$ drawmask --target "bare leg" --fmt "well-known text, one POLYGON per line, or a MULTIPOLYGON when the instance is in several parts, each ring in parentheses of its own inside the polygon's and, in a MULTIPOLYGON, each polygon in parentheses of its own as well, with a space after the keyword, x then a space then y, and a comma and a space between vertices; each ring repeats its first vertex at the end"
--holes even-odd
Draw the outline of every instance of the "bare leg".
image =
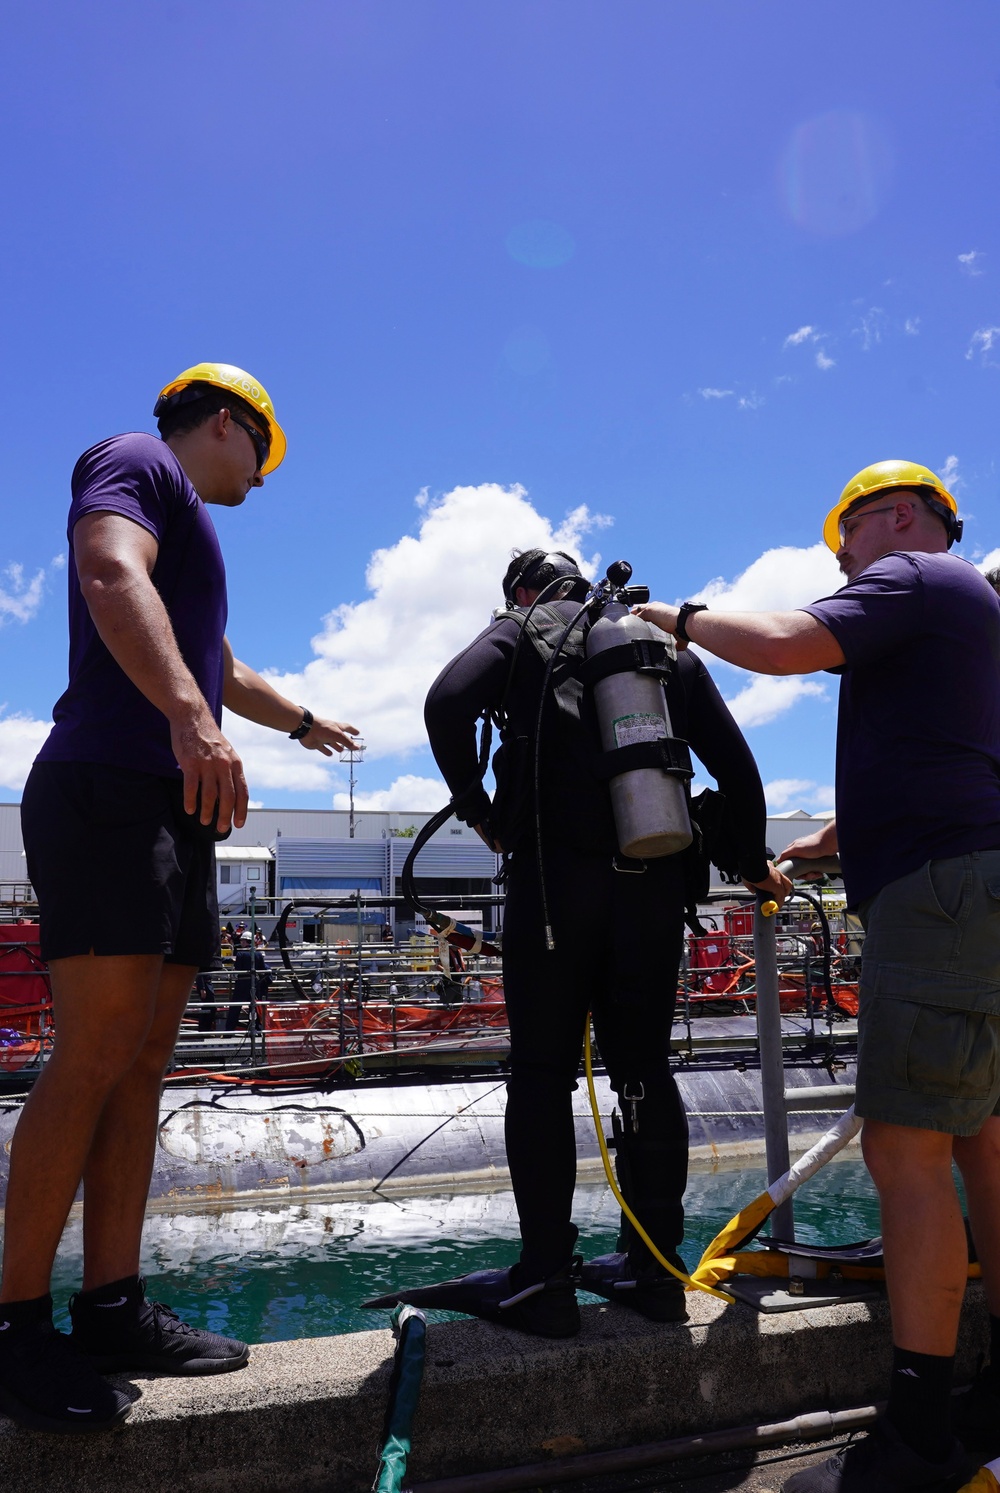
POLYGON ((155 1151, 162 1080, 176 1042, 178 1030, 197 970, 193 966, 163 965, 152 1023, 142 1049, 107 1099, 98 1121, 84 1172, 84 1290, 88 1290, 138 1273, 142 1229, 155 1151))
POLYGON ((88 956, 53 961, 50 966, 56 1034, 53 1054, 30 1093, 13 1137, 5 1219, 2 1301, 31 1299, 47 1294, 55 1252, 84 1169, 101 1112, 111 1092, 135 1060, 151 1029, 162 965, 162 956, 88 956))
POLYGON ((954 1137, 942 1133, 866 1120, 863 1133, 863 1154, 880 1196, 887 1287, 890 1299, 894 1345, 912 1352, 948 1357, 955 1353, 959 1318, 967 1277, 967 1244, 951 1164, 954 1137))
POLYGON ((955 1138, 954 1155, 965 1183, 970 1219, 977 1255, 981 1265, 989 1310, 993 1316, 1000 1317, 1000 1118, 990 1117, 976 1136, 955 1138))

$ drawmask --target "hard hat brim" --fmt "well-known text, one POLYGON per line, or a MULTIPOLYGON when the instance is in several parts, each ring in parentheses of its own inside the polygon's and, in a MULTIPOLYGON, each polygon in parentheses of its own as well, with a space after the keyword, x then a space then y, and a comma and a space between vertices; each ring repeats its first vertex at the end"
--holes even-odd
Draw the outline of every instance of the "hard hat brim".
POLYGON ((904 491, 924 487, 940 501, 943 501, 957 517, 958 508, 954 498, 942 485, 916 480, 901 480, 897 478, 873 486, 864 494, 853 493, 839 501, 828 513, 823 525, 823 538, 829 549, 835 554, 840 550, 840 522, 848 511, 869 501, 884 493, 894 489, 904 491))
POLYGON ((160 391, 159 400, 167 399, 194 383, 204 384, 233 394, 252 410, 257 418, 266 426, 269 434, 269 452, 267 460, 260 470, 262 476, 269 475, 282 463, 287 450, 287 438, 273 412, 273 406, 265 390, 236 365, 201 363, 186 370, 160 391), (238 380, 245 381, 242 389, 238 380))

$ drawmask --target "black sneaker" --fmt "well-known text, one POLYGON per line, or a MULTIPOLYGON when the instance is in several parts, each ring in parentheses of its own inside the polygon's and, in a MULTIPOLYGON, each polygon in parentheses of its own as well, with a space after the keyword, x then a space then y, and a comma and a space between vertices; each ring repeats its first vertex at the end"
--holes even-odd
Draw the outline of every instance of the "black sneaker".
POLYGON ((990 1366, 980 1372, 969 1388, 952 1399, 953 1426, 955 1433, 964 1444, 983 1454, 986 1459, 1000 1455, 1000 1373, 990 1366))
POLYGON ((938 1493, 957 1493, 977 1470, 978 1461, 967 1453, 958 1441, 954 1441, 948 1460, 930 1463, 904 1443, 892 1425, 882 1418, 864 1438, 852 1441, 846 1448, 821 1463, 798 1471, 782 1485, 782 1493, 910 1493, 917 1490, 938 1493))
POLYGON ((249 1360, 249 1347, 245 1343, 203 1331, 184 1323, 169 1306, 145 1300, 145 1281, 140 1277, 131 1277, 90 1292, 80 1292, 71 1299, 72 1341, 100 1372, 151 1371, 177 1376, 212 1375, 244 1368, 249 1360))
MULTIPOLYGON (((630 1308, 651 1320, 659 1322, 682 1322, 687 1320, 685 1285, 656 1262, 648 1266, 636 1267, 623 1252, 598 1257, 584 1264, 582 1269, 581 1288, 602 1296, 611 1301, 630 1308)), ((685 1269, 684 1262, 676 1255, 677 1268, 685 1269)))
POLYGON ((60 1433, 87 1433, 107 1430, 123 1421, 132 1409, 128 1396, 110 1386, 72 1344, 70 1338, 56 1330, 51 1321, 34 1322, 20 1327, 6 1321, 0 1306, 0 1410, 19 1425, 35 1430, 60 1433))

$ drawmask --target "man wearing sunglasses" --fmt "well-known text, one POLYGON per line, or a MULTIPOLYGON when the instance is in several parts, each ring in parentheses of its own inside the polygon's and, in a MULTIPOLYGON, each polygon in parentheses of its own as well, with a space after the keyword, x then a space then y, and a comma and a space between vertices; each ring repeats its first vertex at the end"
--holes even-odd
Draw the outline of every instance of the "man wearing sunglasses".
POLYGON ((239 506, 281 462, 287 444, 266 391, 241 368, 200 363, 166 386, 154 407, 162 439, 141 432, 113 437, 84 452, 73 473, 69 529, 70 684, 52 711, 55 723, 24 788, 22 815, 28 872, 40 903, 42 955, 49 961, 56 1034, 53 1054, 31 1092, 12 1141, 0 1296, 0 1409, 25 1426, 50 1431, 100 1431, 125 1418, 131 1403, 100 1376, 104 1371, 151 1371, 185 1376, 239 1370, 249 1359, 247 1345, 192 1328, 146 1298, 139 1270, 140 1236, 155 1146, 160 1087, 193 982, 220 951, 213 841, 245 823, 249 795, 239 756, 220 730, 222 706, 328 756, 350 746, 356 727, 320 718, 283 697, 233 654, 226 639, 226 571, 207 505, 239 506), (49 1283, 53 1257, 80 1181, 84 1188, 84 1287, 71 1303, 72 1340, 54 1331, 49 1283))
POLYGON ((951 1377, 968 1266, 967 1242, 952 1167, 961 1171, 991 1316, 991 1362, 955 1415, 961 1438, 990 1457, 1000 1454, 1000 603, 989 583, 970 563, 947 552, 963 534, 955 500, 936 473, 915 463, 886 460, 857 473, 827 516, 822 532, 848 582, 839 592, 794 612, 727 613, 655 603, 637 610, 642 617, 736 665, 774 676, 827 669, 841 676, 837 748, 836 819, 822 833, 787 848, 800 856, 840 852, 848 901, 866 926, 860 993, 857 1111, 864 1119, 863 1152, 879 1193, 894 1350, 886 1414, 870 1435, 821 1465, 797 1472, 784 1493, 879 1493, 960 1486, 971 1469, 951 1426, 951 1377))

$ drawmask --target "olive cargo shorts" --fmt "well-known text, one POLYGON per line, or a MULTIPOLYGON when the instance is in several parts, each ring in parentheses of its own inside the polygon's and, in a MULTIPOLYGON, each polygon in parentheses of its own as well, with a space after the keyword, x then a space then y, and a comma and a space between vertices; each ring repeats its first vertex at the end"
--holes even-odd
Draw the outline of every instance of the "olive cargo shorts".
POLYGON ((922 868, 889 884, 859 909, 866 930, 859 995, 859 1043, 856 1110, 864 1118, 962 1136, 975 1135, 990 1115, 1000 1112, 1000 849, 927 862, 922 868))

